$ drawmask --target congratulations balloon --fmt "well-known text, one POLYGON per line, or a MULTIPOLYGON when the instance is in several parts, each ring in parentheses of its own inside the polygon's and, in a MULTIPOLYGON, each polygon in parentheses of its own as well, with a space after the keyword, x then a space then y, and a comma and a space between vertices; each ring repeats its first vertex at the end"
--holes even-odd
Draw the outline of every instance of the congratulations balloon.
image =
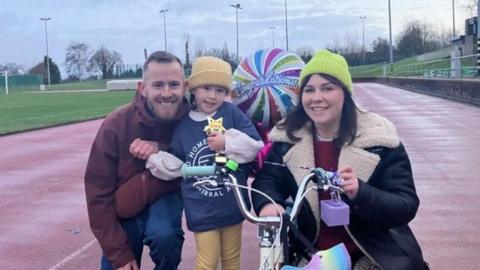
POLYGON ((233 80, 234 88, 232 92, 232 101, 251 118, 254 123, 261 124, 263 129, 270 130, 278 121, 286 116, 298 102, 299 91, 297 85, 300 72, 305 63, 296 55, 274 47, 274 49, 262 50, 257 51, 253 54, 243 59, 233 74, 233 80))

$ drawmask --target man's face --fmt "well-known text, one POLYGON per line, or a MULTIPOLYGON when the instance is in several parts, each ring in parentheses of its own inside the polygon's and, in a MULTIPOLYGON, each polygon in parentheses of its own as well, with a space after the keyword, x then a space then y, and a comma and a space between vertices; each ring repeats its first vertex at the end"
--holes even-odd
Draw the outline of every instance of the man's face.
POLYGON ((149 63, 142 82, 140 81, 139 90, 146 98, 147 104, 152 112, 160 119, 165 120, 169 120, 173 119, 184 96, 186 89, 185 79, 180 64, 174 61, 170 63, 159 63, 153 62, 149 63))

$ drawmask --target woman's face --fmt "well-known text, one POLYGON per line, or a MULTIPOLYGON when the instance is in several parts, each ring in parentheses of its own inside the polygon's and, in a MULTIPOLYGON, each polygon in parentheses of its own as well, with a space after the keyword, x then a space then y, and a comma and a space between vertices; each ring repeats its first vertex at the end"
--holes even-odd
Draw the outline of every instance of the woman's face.
POLYGON ((309 79, 302 91, 302 104, 306 113, 314 123, 317 129, 326 129, 337 132, 340 124, 341 117, 344 100, 344 92, 342 88, 334 84, 317 74, 313 74, 309 79))

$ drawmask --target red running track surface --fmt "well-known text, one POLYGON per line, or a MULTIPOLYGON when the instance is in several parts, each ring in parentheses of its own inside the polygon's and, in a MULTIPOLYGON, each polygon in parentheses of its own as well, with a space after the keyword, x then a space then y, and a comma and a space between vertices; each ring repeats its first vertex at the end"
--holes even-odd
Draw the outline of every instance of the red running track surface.
MULTIPOLYGON (((478 177, 480 173, 480 108, 377 84, 355 84, 355 98, 362 107, 385 116, 395 124, 411 158, 417 188, 421 203, 416 219, 410 224, 423 249, 425 258, 430 264, 432 269, 480 269, 480 231, 477 227, 480 222, 480 181, 478 177)), ((88 226, 83 184, 83 176, 90 146, 101 120, 76 124, 0 137, 0 269, 98 269, 101 251, 88 226)), ((242 252, 242 269, 258 269, 258 252, 255 226, 245 223, 242 252)), ((180 269, 193 269, 195 255, 193 238, 191 232, 187 232, 180 269)), ((143 262, 144 269, 153 269, 146 249, 143 262)))

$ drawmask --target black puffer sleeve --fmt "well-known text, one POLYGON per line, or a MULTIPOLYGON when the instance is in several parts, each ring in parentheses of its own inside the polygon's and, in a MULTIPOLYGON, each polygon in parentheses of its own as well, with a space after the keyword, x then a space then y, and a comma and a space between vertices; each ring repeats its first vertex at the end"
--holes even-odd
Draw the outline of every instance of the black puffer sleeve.
POLYGON ((360 181, 358 196, 353 200, 349 201, 352 211, 352 215, 376 227, 387 228, 391 228, 407 224, 415 217, 419 204, 419 199, 416 193, 411 166, 407 153, 403 145, 401 143, 398 147, 391 149, 386 149, 381 156, 381 161, 372 176, 367 183, 360 181))
MULTIPOLYGON (((292 144, 281 142, 274 142, 271 150, 267 157, 264 165, 260 171, 256 174, 255 179, 252 184, 252 187, 265 193, 269 196, 276 202, 285 207, 286 198, 293 197, 297 190, 297 185, 292 174, 289 170, 283 163, 283 157, 288 150, 292 147, 292 144)), ((264 205, 270 202, 268 199, 258 193, 252 192, 252 202, 256 213, 258 214, 264 205)))

